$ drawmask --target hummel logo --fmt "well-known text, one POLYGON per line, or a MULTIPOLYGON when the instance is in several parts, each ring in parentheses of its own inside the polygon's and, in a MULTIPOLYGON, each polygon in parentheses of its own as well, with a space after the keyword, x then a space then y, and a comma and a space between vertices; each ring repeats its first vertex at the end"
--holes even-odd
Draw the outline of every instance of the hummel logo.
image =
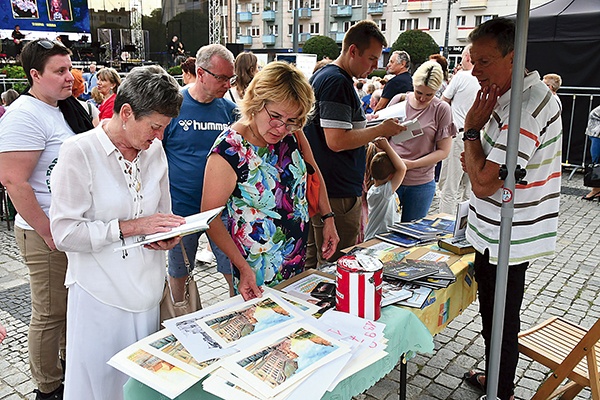
POLYGON ((180 120, 179 123, 180 127, 181 125, 184 131, 188 131, 193 122, 192 120, 180 120))

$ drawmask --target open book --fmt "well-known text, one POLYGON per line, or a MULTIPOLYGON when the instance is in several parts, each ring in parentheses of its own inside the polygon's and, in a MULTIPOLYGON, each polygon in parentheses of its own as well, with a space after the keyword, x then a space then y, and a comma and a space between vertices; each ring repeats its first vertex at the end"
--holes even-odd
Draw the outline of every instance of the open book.
POLYGON ((141 236, 142 240, 129 244, 115 248, 114 252, 120 251, 139 246, 155 242, 172 238, 178 236, 183 236, 198 232, 207 230, 209 228, 209 224, 215 217, 219 215, 224 208, 223 206, 209 210, 196 214, 185 217, 186 223, 174 228, 167 232, 162 232, 144 236, 141 236))
POLYGON ((418 119, 406 120, 406 101, 398 103, 380 110, 376 113, 378 117, 377 118, 367 122, 367 127, 373 126, 377 125, 387 119, 392 118, 398 118, 402 125, 407 127, 407 130, 402 132, 401 133, 391 137, 391 141, 396 144, 398 144, 404 141, 423 135, 422 129, 418 119))

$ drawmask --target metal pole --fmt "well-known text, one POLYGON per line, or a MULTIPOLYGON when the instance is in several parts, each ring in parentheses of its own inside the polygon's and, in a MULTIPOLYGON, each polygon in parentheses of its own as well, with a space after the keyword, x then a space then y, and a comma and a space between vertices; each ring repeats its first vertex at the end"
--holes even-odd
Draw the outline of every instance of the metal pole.
POLYGON ((298 25, 299 15, 299 3, 298 5, 299 0, 294 0, 293 21, 293 36, 292 34, 293 51, 294 53, 298 53, 298 45, 299 37, 298 39, 299 31, 298 25))
POLYGON ((453 3, 453 0, 448 0, 447 16, 445 34, 445 38, 443 50, 443 55, 447 60, 449 52, 448 50, 449 42, 449 31, 450 21, 451 11, 451 7, 453 3))
POLYGON ((530 0, 520 0, 518 4, 511 90, 509 125, 506 158, 506 163, 508 174, 504 182, 502 199, 498 262, 496 280, 492 330, 488 373, 486 377, 487 389, 486 399, 497 399, 503 330, 506 299, 512 224, 514 213, 515 173, 517 160, 520 131, 521 111, 524 84, 525 64, 530 0))

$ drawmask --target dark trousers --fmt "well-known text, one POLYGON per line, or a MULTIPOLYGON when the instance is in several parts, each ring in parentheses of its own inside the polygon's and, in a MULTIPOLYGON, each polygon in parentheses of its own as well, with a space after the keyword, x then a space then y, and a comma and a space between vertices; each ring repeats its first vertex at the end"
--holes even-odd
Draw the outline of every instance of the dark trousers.
MULTIPOLYGON (((508 400, 514 391, 514 378, 519 357, 518 342, 518 334, 520 330, 520 310, 524 293, 525 283, 525 274, 529 263, 510 266, 508 274, 507 291, 501 352, 500 369, 497 395, 502 400, 508 400)), ((489 263, 489 253, 486 249, 484 254, 477 252, 474 260, 475 275, 478 285, 478 294, 480 305, 480 312, 482 319, 482 334, 485 344, 486 377, 489 370, 489 363, 492 329, 493 314, 497 266, 489 263)))

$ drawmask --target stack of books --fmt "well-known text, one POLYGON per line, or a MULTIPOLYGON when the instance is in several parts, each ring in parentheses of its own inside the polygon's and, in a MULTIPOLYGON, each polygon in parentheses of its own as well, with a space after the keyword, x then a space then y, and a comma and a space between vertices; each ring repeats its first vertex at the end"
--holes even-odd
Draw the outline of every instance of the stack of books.
POLYGON ((455 221, 442 218, 437 218, 433 219, 423 219, 412 222, 404 223, 397 223, 389 227, 389 232, 375 236, 379 239, 403 247, 410 247, 415 246, 435 240, 452 233, 454 229, 455 221))

